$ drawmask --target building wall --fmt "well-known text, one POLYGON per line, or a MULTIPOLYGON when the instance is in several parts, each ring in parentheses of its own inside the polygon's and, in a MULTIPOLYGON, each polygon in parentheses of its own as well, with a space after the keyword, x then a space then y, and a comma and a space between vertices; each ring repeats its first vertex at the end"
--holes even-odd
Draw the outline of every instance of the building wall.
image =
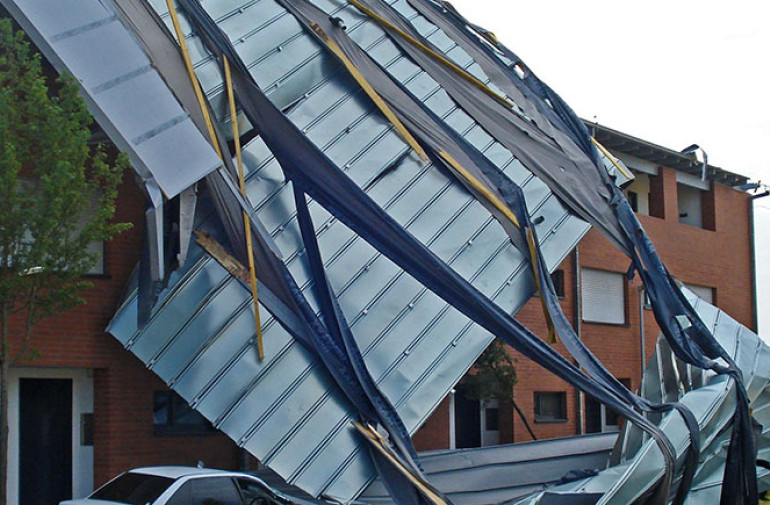
MULTIPOLYGON (((85 370, 92 379, 93 393, 93 485, 98 486, 122 471, 142 465, 174 464, 195 465, 199 460, 211 467, 234 469, 241 465, 240 452, 234 443, 220 433, 201 436, 153 436, 153 391, 166 389, 165 385, 137 359, 104 331, 119 304, 131 272, 139 260, 144 200, 133 180, 132 174, 126 174, 117 205, 116 219, 121 222, 130 222, 135 225, 105 246, 105 274, 90 278, 94 286, 84 293, 85 303, 67 312, 42 321, 34 331, 32 347, 40 351, 39 358, 22 362, 23 369, 18 370, 18 376, 46 376, 45 370, 85 370)), ((17 497, 9 495, 9 503, 16 503, 17 497)), ((12 328, 18 335, 19 325, 17 321, 12 328)), ((11 426, 11 437, 17 427, 11 426)))
MULTIPOLYGON (((638 216, 670 272, 683 282, 714 288, 715 304, 752 330, 754 323, 753 276, 750 251, 749 199, 748 194, 714 183, 711 190, 703 193, 703 229, 679 222, 676 171, 661 166, 657 176, 650 176, 650 214, 638 216)), ((515 400, 525 415, 538 438, 565 437, 581 432, 581 419, 576 412, 586 405, 575 389, 512 350, 516 365, 518 382, 514 389, 515 400), (534 395, 535 391, 564 391, 567 398, 567 420, 562 422, 537 423, 534 418, 534 395)), ((582 339, 617 378, 629 379, 632 390, 639 388, 642 369, 640 329, 639 279, 625 283, 626 323, 621 325, 599 324, 579 321, 582 339)), ((625 273, 630 265, 630 261, 596 230, 591 230, 578 246, 578 252, 569 256, 559 268, 564 271, 566 292, 561 306, 574 327, 576 312, 575 262, 577 257, 581 268, 590 268, 625 273)), ((415 436, 415 443, 422 448, 441 448, 437 441, 448 439, 448 412, 441 408, 426 424, 430 424, 430 437, 421 429, 415 436)), ((538 299, 531 299, 517 315, 517 319, 543 338, 548 336, 538 299)), ((652 354, 659 332, 651 310, 642 309, 644 321, 646 361, 652 354)), ((531 440, 522 420, 509 410, 507 419, 513 418, 513 433, 501 437, 501 442, 531 440)), ((558 343, 554 346, 564 354, 563 345, 558 343)))
MULTIPOLYGON (((86 304, 43 322, 35 331, 34 346, 42 352, 37 359, 23 363, 26 368, 87 370, 93 380, 94 441, 93 454, 93 483, 96 487, 118 473, 136 466, 163 464, 195 465, 200 459, 209 467, 236 468, 242 465, 242 456, 235 444, 219 433, 203 436, 154 436, 152 424, 152 393, 166 386, 103 330, 120 301, 127 280, 139 257, 144 200, 127 174, 118 203, 117 220, 135 222, 135 227, 105 246, 106 275, 92 278, 94 286, 85 293, 86 304)), ((751 327, 754 315, 749 242, 749 199, 746 194, 718 185, 703 198, 705 228, 696 228, 679 222, 676 195, 676 172, 663 168, 650 180, 651 195, 650 212, 665 217, 639 216, 670 271, 684 282, 715 288, 715 302, 742 323, 751 327)), ((564 437, 583 430, 579 411, 585 407, 577 391, 534 363, 512 351, 519 380, 514 392, 515 400, 538 438, 564 437), (566 421, 539 423, 534 420, 534 393, 542 391, 566 392, 566 421)), ((638 388, 641 373, 638 280, 626 285, 626 323, 622 325, 580 323, 582 338, 615 375, 629 379, 632 388, 638 388)), ((560 267, 564 274, 565 295, 560 304, 574 326, 576 319, 576 259, 581 266, 625 273, 630 262, 593 229, 560 267)), ((418 450, 450 447, 450 402, 447 398, 414 437, 418 450)), ((531 440, 522 420, 507 403, 500 406, 500 443, 531 440)), ((529 301, 516 317, 544 339, 548 334, 537 298, 529 301)), ((652 352, 658 333, 651 310, 643 310, 647 356, 652 352)), ((560 342, 553 345, 563 352, 560 342)))

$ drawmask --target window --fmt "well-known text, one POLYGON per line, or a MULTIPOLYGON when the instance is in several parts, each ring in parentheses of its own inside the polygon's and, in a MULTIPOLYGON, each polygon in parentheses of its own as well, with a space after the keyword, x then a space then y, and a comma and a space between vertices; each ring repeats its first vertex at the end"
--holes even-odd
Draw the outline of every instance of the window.
POLYGON ((173 391, 154 391, 153 396, 153 433, 158 436, 182 434, 186 435, 214 433, 216 429, 200 414, 191 408, 183 398, 173 391))
MULTIPOLYGON (((585 405, 586 433, 615 432, 619 431, 621 417, 616 413, 599 402, 586 395, 585 405)), ((630 389, 630 379, 624 378, 618 379, 625 387, 630 389)))
POLYGON ((555 270, 551 275, 551 279, 556 295, 560 298, 565 298, 565 293, 564 270, 555 270))
POLYGON ((647 173, 634 172, 635 179, 629 184, 625 190, 625 194, 633 210, 639 214, 646 215, 650 215, 650 177, 647 173))
POLYGON ((697 295, 701 299, 713 305, 714 303, 714 289, 710 287, 685 283, 685 287, 697 295))
POLYGON ((155 500, 173 483, 173 479, 165 477, 149 475, 138 473, 131 472, 123 474, 109 482, 94 492, 89 498, 96 500, 102 500, 106 502, 115 502, 134 505, 144 505, 155 500))
POLYGON ((534 392, 534 416, 535 422, 545 423, 552 422, 563 422, 567 420, 566 392, 534 392))
POLYGON ((703 203, 703 190, 687 185, 680 183, 677 186, 678 207, 679 215, 679 222, 688 225, 703 228, 703 223, 702 209, 703 203))
POLYGON ((239 478, 237 481, 239 487, 245 499, 245 503, 252 505, 282 505, 287 502, 279 497, 273 492, 255 481, 244 478, 239 478))
POLYGON ((205 477, 191 480, 182 485, 173 495, 166 504, 168 505, 242 505, 240 494, 233 480, 229 477, 205 477))
POLYGON ((624 275, 620 273, 587 268, 583 268, 581 274, 581 288, 582 320, 588 322, 610 324, 626 324, 625 311, 625 282, 624 275))

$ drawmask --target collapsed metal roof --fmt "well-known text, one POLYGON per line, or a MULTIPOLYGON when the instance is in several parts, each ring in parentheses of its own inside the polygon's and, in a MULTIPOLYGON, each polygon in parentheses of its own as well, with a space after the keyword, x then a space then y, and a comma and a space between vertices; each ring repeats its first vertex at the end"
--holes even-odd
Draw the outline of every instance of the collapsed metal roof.
MULTIPOLYGON (((286 479, 311 494, 350 503, 380 473, 400 503, 444 503, 445 498, 422 475, 398 429, 413 434, 496 334, 551 370, 616 409, 641 428, 627 428, 616 464, 592 478, 527 497, 527 503, 629 503, 642 498, 665 504, 676 487, 698 501, 722 487, 751 501, 753 461, 734 462, 734 451, 752 452, 747 401, 763 411, 767 377, 758 371, 767 351, 755 336, 699 301, 696 312, 675 287, 616 187, 629 174, 617 160, 600 157, 575 114, 510 51, 444 3, 425 0, 286 0, 180 1, 182 24, 175 24, 167 2, 135 0, 1 0, 53 64, 77 77, 98 121, 119 147, 129 151, 151 204, 147 214, 147 238, 137 286, 110 323, 109 331, 214 425, 286 479), (661 397, 639 398, 621 387, 575 337, 557 306, 548 276, 589 229, 588 220, 627 253, 649 289, 662 329, 681 363, 669 364, 664 346, 646 380, 661 382, 661 397), (588 376, 511 318, 538 287, 549 322, 588 376), (227 93, 231 88, 241 107, 245 192, 239 192, 226 136, 232 115, 227 93), (247 258, 257 262, 265 358, 257 356, 253 298, 240 266, 247 258), (351 422, 364 420, 388 431, 393 447, 372 428, 360 434, 351 422), (398 488, 405 477, 420 493, 414 502, 398 488), (187 251, 191 227, 206 234, 187 251), (694 461, 698 437, 708 464, 694 461), (183 56, 188 57, 196 80, 187 79, 183 56), (182 56, 171 33, 184 33, 182 56), (692 365, 715 370, 719 375, 695 373, 692 365), (726 464, 718 451, 727 442, 731 446, 726 464), (233 86, 222 79, 232 61, 233 86), (715 481, 730 464, 735 471, 715 481), (206 100, 194 90, 200 81, 206 100), (740 400, 729 405, 730 392, 740 400)), ((518 494, 501 491, 483 500, 513 499, 518 494)))

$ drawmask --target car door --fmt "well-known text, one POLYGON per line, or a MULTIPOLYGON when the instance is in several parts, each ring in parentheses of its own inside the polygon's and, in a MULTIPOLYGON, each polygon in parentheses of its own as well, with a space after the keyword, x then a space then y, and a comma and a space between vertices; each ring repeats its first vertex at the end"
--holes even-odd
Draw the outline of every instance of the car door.
POLYGON ((166 505, 244 505, 240 493, 231 477, 203 477, 191 479, 180 487, 166 503, 166 505))

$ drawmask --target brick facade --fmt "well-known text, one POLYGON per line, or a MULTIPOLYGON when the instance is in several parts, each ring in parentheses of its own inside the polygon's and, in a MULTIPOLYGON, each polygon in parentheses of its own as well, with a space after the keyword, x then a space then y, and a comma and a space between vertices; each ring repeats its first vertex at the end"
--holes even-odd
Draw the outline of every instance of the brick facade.
POLYGON ((104 331, 120 302, 129 276, 139 259, 144 201, 130 174, 126 174, 117 205, 116 220, 135 224, 133 228, 105 245, 105 274, 91 278, 94 286, 84 293, 85 303, 67 312, 43 321, 34 331, 33 346, 41 352, 37 359, 23 363, 25 369, 59 367, 89 370, 93 381, 93 482, 96 487, 121 472, 136 466, 167 464, 195 465, 199 461, 216 468, 235 469, 241 465, 237 445, 220 433, 201 436, 153 436, 153 391, 166 389, 165 385, 137 359, 104 331))
MULTIPOLYGON (((650 177, 649 215, 639 215, 641 221, 670 272, 683 282, 713 288, 715 304, 747 327, 754 329, 753 269, 750 246, 750 198, 748 194, 714 182, 710 190, 703 193, 703 228, 680 223, 677 198, 677 171, 660 166, 658 175, 650 177)), ((581 420, 578 415, 579 397, 577 390, 512 350, 516 365, 518 382, 514 389, 515 400, 539 439, 570 436, 581 432, 581 420), (536 391, 566 392, 567 420, 562 422, 537 423, 534 419, 534 395, 536 391)), ((581 338, 617 378, 629 380, 632 390, 639 388, 641 375, 639 280, 635 279, 625 285, 626 324, 620 325, 598 324, 580 321, 581 338)), ((629 260, 596 230, 591 230, 580 243, 576 253, 571 254, 559 268, 564 272, 565 296, 561 303, 565 314, 574 325, 576 316, 576 258, 580 267, 625 273, 629 266, 629 260)), ((415 444, 420 449, 449 448, 449 413, 447 408, 440 408, 414 436, 415 444)), ((523 442, 531 439, 523 423, 510 406, 500 406, 500 442, 523 442)), ((538 299, 532 299, 517 315, 517 319, 543 338, 548 336, 538 299)), ((659 332, 651 310, 643 310, 646 359, 652 354, 659 332)), ((565 355, 562 344, 554 345, 565 355)))
MULTIPOLYGON (((94 286, 85 293, 86 304, 43 322, 34 333, 34 346, 42 351, 40 357, 23 365, 27 367, 58 367, 88 369, 92 375, 94 392, 93 484, 97 486, 123 470, 143 465, 172 464, 194 465, 202 459, 207 466, 230 469, 243 467, 243 456, 234 443, 220 434, 189 436, 157 436, 153 434, 153 391, 164 390, 166 386, 104 330, 119 303, 128 278, 139 258, 144 202, 128 173, 118 201, 117 220, 133 222, 136 226, 105 246, 105 275, 92 278, 94 286)), ((716 303, 749 328, 754 321, 749 219, 750 200, 746 194, 718 184, 704 196, 704 229, 678 223, 676 171, 662 167, 658 176, 651 178, 650 215, 640 217, 670 271, 683 281, 714 288, 716 303)), ((578 392, 535 364, 513 352, 519 380, 513 395, 539 438, 564 437, 584 430, 578 411, 582 408, 578 392), (566 421, 539 423, 534 420, 534 392, 564 392, 566 396, 566 421)), ((581 336, 608 368, 620 378, 629 379, 632 388, 638 388, 641 371, 640 358, 638 280, 626 284, 626 325, 581 323, 581 336)), ((559 268, 563 270, 565 291, 561 306, 573 325, 576 321, 576 265, 625 273, 629 261, 593 229, 559 268)), ((449 426, 450 402, 448 397, 413 438, 419 450, 446 448, 450 446, 449 426)), ((523 423, 510 405, 500 405, 500 443, 531 440, 523 423)), ((538 300, 530 300, 516 317, 541 337, 548 336, 538 300)), ((644 310, 646 351, 650 355, 658 335, 652 312, 644 310)))

